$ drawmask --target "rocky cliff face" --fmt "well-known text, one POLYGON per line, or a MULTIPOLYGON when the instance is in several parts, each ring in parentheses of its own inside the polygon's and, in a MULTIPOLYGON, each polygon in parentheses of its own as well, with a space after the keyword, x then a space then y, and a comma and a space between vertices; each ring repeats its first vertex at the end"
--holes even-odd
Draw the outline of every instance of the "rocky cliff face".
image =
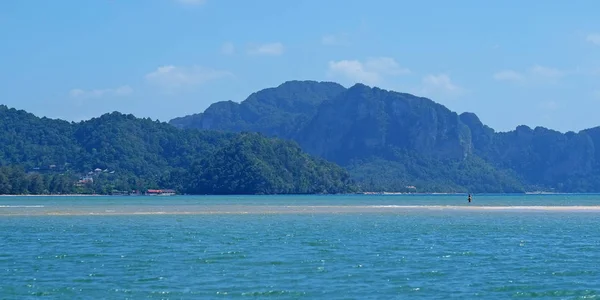
POLYGON ((424 155, 456 159, 465 159, 471 152, 472 145, 469 128, 461 122, 457 114, 450 111, 446 108, 429 100, 406 94, 391 92, 376 88, 370 88, 361 84, 357 84, 330 101, 323 103, 315 116, 294 138, 309 152, 343 164, 354 158, 363 157, 367 153, 371 155, 383 154, 388 147, 414 151, 424 155))

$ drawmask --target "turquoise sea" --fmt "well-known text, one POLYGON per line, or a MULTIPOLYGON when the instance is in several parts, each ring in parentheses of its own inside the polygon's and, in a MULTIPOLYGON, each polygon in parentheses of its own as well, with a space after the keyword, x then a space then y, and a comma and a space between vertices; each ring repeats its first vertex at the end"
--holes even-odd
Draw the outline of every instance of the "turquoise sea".
POLYGON ((0 299, 24 299, 42 296, 65 299, 181 299, 258 297, 340 299, 411 299, 484 298, 589 299, 600 298, 600 195, 474 195, 473 203, 467 203, 465 195, 346 195, 342 196, 222 196, 124 197, 0 197, 0 299))

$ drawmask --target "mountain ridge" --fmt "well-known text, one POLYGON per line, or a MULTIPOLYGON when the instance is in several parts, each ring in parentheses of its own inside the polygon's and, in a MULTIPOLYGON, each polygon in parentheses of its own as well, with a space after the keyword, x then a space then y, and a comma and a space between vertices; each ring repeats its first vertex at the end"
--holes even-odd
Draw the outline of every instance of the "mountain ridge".
MULTIPOLYGON (((374 164, 382 169, 394 167, 381 186, 371 185, 376 190, 401 189, 415 182, 438 182, 436 189, 440 188, 444 191, 489 190, 502 191, 528 190, 533 189, 569 191, 600 191, 600 172, 595 171, 600 164, 600 127, 594 127, 577 132, 569 131, 565 133, 539 126, 534 128, 524 125, 517 126, 513 131, 496 131, 482 122, 476 114, 469 112, 459 114, 428 98, 372 87, 359 83, 346 88, 325 93, 326 87, 321 82, 306 81, 301 84, 319 86, 321 94, 316 108, 307 113, 301 112, 294 117, 303 122, 287 122, 284 130, 276 131, 272 129, 282 123, 266 126, 259 122, 252 123, 245 129, 296 141, 309 153, 335 162, 350 170, 355 179, 361 178, 363 187, 369 186, 366 181, 377 181, 374 164), (460 168, 468 168, 480 177, 490 175, 495 178, 469 187, 460 168), (514 182, 510 188, 505 182, 514 182)), ((228 112, 219 114, 211 112, 229 123, 212 122, 182 127, 209 130, 237 131, 236 120, 227 117, 228 112)), ((297 93, 286 98, 288 84, 299 84, 298 80, 274 87, 283 98, 304 103, 308 103, 313 95, 297 93)), ((290 111, 264 110, 271 119, 284 118, 290 111)), ((259 97, 261 91, 252 94, 255 102, 268 101, 259 97)), ((246 105, 247 99, 239 103, 240 107, 246 105)), ((185 120, 180 118, 173 124, 185 120)))
POLYGON ((219 126, 226 130, 237 131, 257 131, 276 136, 283 136, 288 135, 293 127, 304 120, 302 116, 314 113, 318 105, 328 98, 342 91, 344 87, 339 84, 330 82, 304 81, 287 81, 276 87, 264 89, 251 94, 242 102, 224 101, 211 104, 204 112, 170 120, 169 123, 180 128, 210 129, 216 123, 222 122, 219 126), (294 97, 299 93, 307 93, 311 97, 304 97, 300 100, 294 97), (276 120, 271 113, 278 110, 282 115, 278 114, 276 120), (287 90, 284 94, 279 92, 283 89, 287 90), (256 130, 259 125, 263 130, 256 130))

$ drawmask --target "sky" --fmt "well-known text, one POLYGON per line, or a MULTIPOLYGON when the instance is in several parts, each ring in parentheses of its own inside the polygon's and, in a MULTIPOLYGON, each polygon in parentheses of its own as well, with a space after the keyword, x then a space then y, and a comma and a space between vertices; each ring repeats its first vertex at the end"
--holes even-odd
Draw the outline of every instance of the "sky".
POLYGON ((116 111, 167 121, 175 117, 201 112, 214 102, 229 100, 240 102, 252 93, 291 80, 335 81, 349 88, 356 82, 429 98, 458 113, 473 112, 487 125, 499 131, 509 131, 519 125, 542 126, 561 131, 576 131, 600 125, 600 44, 600 2, 591 0, 564 1, 468 0, 447 1, 319 0, 88 0, 34 1, 0 0, 0 103, 41 116, 79 121, 116 111))

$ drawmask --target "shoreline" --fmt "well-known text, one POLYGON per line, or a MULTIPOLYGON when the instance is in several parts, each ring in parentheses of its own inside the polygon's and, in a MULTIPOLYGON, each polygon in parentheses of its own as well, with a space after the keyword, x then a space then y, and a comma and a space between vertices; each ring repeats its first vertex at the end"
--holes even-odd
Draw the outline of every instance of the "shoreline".
MULTIPOLYGON (((164 195, 154 195, 136 194, 122 195, 100 194, 0 194, 0 198, 3 197, 131 197, 150 196, 154 197, 159 196, 163 197, 184 196, 263 196, 267 197, 272 196, 328 196, 353 195, 376 196, 392 196, 396 195, 409 196, 462 196, 470 193, 447 193, 442 192, 420 193, 392 192, 359 192, 357 193, 335 194, 253 194, 186 194, 164 195)), ((560 192, 552 193, 523 192, 525 193, 471 193, 473 195, 478 196, 501 195, 543 196, 558 195, 600 195, 600 192, 586 193, 558 193, 560 192)))
POLYGON ((258 215, 291 214, 367 214, 371 213, 392 214, 403 214, 411 212, 432 212, 452 214, 458 212, 464 212, 476 213, 489 212, 538 213, 542 212, 553 213, 565 212, 582 213, 600 213, 600 205, 580 206, 494 206, 447 205, 322 205, 225 205, 199 205, 149 206, 125 207, 117 205, 112 205, 108 207, 76 207, 64 206, 24 205, 0 206, 0 216, 102 216, 135 215, 258 215))
POLYGON ((92 194, 41 194, 37 195, 33 194, 18 195, 14 194, 1 194, 0 197, 87 197, 108 196, 119 196, 117 195, 112 195, 92 194))

